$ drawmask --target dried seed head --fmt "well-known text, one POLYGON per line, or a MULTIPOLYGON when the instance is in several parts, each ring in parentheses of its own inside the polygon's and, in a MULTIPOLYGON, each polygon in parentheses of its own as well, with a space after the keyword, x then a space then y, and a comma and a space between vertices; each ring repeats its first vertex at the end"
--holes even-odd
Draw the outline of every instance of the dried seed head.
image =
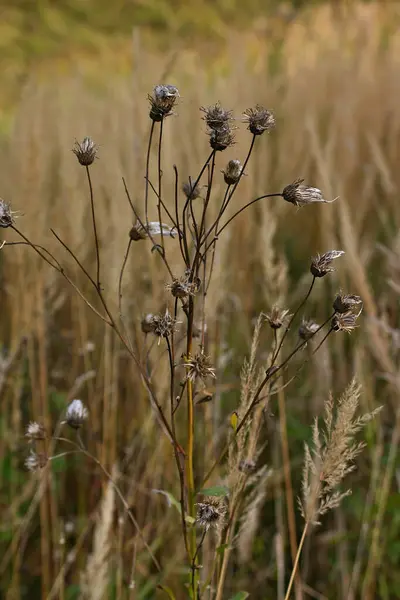
POLYGON ((272 112, 257 104, 256 107, 247 109, 244 113, 244 120, 248 125, 248 130, 254 135, 260 135, 266 131, 268 131, 275 127, 275 120, 274 116, 272 112))
POLYGON ((177 322, 169 313, 167 308, 164 315, 159 314, 152 317, 151 322, 152 327, 151 331, 157 336, 161 339, 161 337, 168 337, 175 331, 177 322))
POLYGON ((226 125, 226 127, 219 129, 211 130, 210 134, 210 146, 216 151, 222 151, 231 146, 235 143, 234 139, 234 135, 230 127, 226 125))
POLYGON ((272 329, 277 329, 281 328, 285 321, 288 320, 291 315, 289 315, 289 311, 285 309, 283 310, 276 305, 272 307, 271 312, 265 315, 265 319, 269 324, 272 329))
POLYGON ((298 331, 299 336, 302 340, 307 341, 313 337, 314 335, 318 330, 320 326, 318 324, 311 320, 307 320, 303 319, 300 327, 298 331))
POLYGON ((226 513, 226 507, 224 501, 215 497, 206 497, 202 503, 197 503, 197 512, 196 523, 198 524, 207 531, 213 526, 218 529, 221 529, 224 525, 226 513))
POLYGON ((153 90, 153 94, 148 96, 150 104, 150 111, 149 116, 154 122, 158 122, 162 121, 164 117, 169 116, 176 102, 180 95, 178 90, 175 86, 169 85, 156 85, 153 90))
POLYGON ((211 130, 216 131, 230 129, 230 124, 233 119, 232 114, 233 114, 232 110, 226 110, 222 108, 219 102, 215 104, 208 107, 201 107, 200 109, 204 114, 203 118, 208 126, 211 130))
POLYGON ((5 228, 12 226, 14 222, 14 219, 13 214, 10 208, 9 204, 0 199, 0 227, 5 228))
POLYGON ((24 464, 28 470, 33 472, 41 469, 45 467, 48 461, 48 457, 42 453, 37 453, 31 450, 29 455, 26 459, 24 464))
POLYGON ((282 194, 283 198, 288 202, 300 207, 317 202, 330 203, 334 201, 334 200, 329 201, 324 199, 320 189, 304 185, 302 186, 304 179, 299 178, 284 188, 282 194))
POLYGON ((71 427, 75 429, 79 429, 88 417, 88 410, 80 399, 74 399, 67 408, 66 413, 66 420, 63 422, 66 423, 71 427))
POLYGON ((192 357, 188 357, 186 361, 184 366, 188 368, 187 374, 187 378, 193 382, 198 378, 202 379, 203 381, 207 379, 207 377, 216 377, 215 372, 209 357, 201 352, 192 357))
POLYGON ((358 313, 354 313, 350 311, 343 313, 337 313, 333 318, 331 324, 332 330, 337 331, 344 331, 349 333, 355 329, 357 320, 361 312, 361 309, 358 313))
POLYGON ((319 254, 315 257, 313 257, 310 268, 312 275, 319 278, 324 277, 328 273, 335 271, 331 266, 332 261, 337 258, 344 254, 344 251, 338 250, 332 250, 320 255, 319 254))
POLYGON ((44 440, 46 437, 46 432, 44 427, 42 424, 35 422, 30 422, 27 427, 26 430, 25 437, 27 437, 30 441, 37 440, 44 440))
POLYGON ((90 166, 94 161, 97 158, 98 148, 97 146, 90 137, 85 137, 81 143, 75 140, 75 145, 72 150, 78 159, 79 163, 83 166, 90 166))
POLYGON ((193 200, 199 197, 201 192, 199 187, 198 185, 194 186, 194 181, 193 183, 190 179, 189 181, 183 183, 182 187, 182 191, 183 191, 187 198, 191 198, 193 200))
POLYGON ((360 305, 362 305, 362 300, 360 296, 354 295, 350 295, 344 294, 340 292, 336 297, 334 301, 333 306, 334 310, 338 313, 345 313, 353 310, 360 305))
POLYGON ((255 461, 248 459, 246 459, 239 462, 239 470, 245 473, 251 473, 255 471, 256 469, 256 465, 255 461))
POLYGON ((243 168, 239 160, 234 159, 229 161, 224 171, 221 171, 224 176, 225 183, 229 185, 233 185, 237 183, 241 176, 243 168))
POLYGON ((143 333, 147 334, 153 332, 153 319, 154 315, 150 313, 149 313, 142 318, 141 323, 141 328, 143 333))
POLYGON ((164 223, 161 223, 161 228, 159 221, 153 222, 149 222, 147 230, 138 219, 135 225, 130 229, 129 236, 132 241, 138 241, 143 240, 150 236, 159 235, 164 234, 162 235, 173 238, 177 235, 176 229, 172 228, 164 223))
POLYGON ((184 276, 178 279, 174 278, 171 283, 166 284, 166 289, 170 290, 172 295, 177 298, 184 298, 188 296, 195 296, 199 290, 201 285, 201 281, 197 276, 194 281, 190 281, 191 274, 190 270, 184 274, 184 276))
POLYGON ((137 241, 141 240, 146 239, 147 235, 147 233, 143 225, 137 220, 136 224, 132 227, 129 233, 129 236, 132 241, 137 241))

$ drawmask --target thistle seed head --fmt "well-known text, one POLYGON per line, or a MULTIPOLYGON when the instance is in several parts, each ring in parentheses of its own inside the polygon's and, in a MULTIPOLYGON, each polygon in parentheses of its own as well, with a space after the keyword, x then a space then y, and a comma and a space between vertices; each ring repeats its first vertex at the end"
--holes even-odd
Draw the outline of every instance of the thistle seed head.
POLYGON ((31 450, 29 455, 26 459, 24 464, 29 471, 34 472, 41 469, 45 467, 48 461, 48 457, 42 453, 37 453, 31 450))
POLYGON ((68 424, 71 428, 75 429, 79 429, 88 417, 88 410, 80 399, 74 399, 67 408, 66 413, 66 418, 64 422, 68 424))
POLYGON ((174 238, 177 234, 176 229, 172 228, 166 224, 161 223, 161 227, 158 221, 148 223, 147 230, 144 226, 138 219, 135 224, 131 229, 129 233, 129 236, 132 241, 138 241, 143 240, 150 236, 159 235, 163 234, 163 236, 174 238))
POLYGON ((40 440, 44 440, 46 437, 46 432, 44 427, 42 424, 35 422, 30 422, 27 427, 26 430, 25 437, 26 437, 30 440, 28 441, 40 440))
POLYGON ((172 295, 177 298, 184 298, 188 296, 195 296, 198 292, 201 286, 201 281, 197 276, 194 281, 190 281, 191 274, 190 270, 180 278, 174 278, 171 283, 166 284, 166 289, 170 290, 172 295))
POLYGON ((324 199, 321 190, 303 184, 304 179, 299 178, 284 188, 282 194, 283 198, 288 202, 300 207, 316 202, 329 203, 333 202, 334 200, 329 201, 324 199))
POLYGON ((343 313, 338 313, 334 316, 332 320, 331 325, 333 331, 344 331, 348 333, 352 331, 357 327, 356 323, 359 316, 361 312, 361 309, 358 313, 354 313, 350 311, 343 313))
POLYGON ((153 315, 151 321, 151 329, 152 333, 161 339, 163 336, 164 338, 168 337, 175 331, 177 322, 169 313, 167 308, 164 315, 159 314, 157 315, 153 315))
POLYGON ((150 313, 149 313, 143 317, 141 321, 141 329, 143 333, 147 334, 153 332, 153 319, 154 315, 150 313))
POLYGON ((224 501, 215 497, 206 497, 202 503, 197 503, 197 512, 196 523, 207 531, 212 527, 214 527, 220 530, 223 526, 225 522, 226 512, 226 507, 224 501))
POLYGON ((209 134, 210 138, 210 146, 216 151, 222 151, 231 146, 235 143, 234 135, 230 127, 228 126, 223 128, 211 130, 209 134))
POLYGON ((314 277, 320 278, 325 276, 326 274, 335 271, 331 266, 332 261, 344 254, 344 251, 338 250, 333 250, 325 253, 312 258, 311 266, 310 267, 310 271, 314 277))
POLYGON ((98 148, 97 146, 90 137, 85 137, 80 144, 77 140, 72 150, 81 165, 86 167, 91 165, 97 157, 98 152, 98 148))
POLYGON ((203 118, 207 125, 210 130, 217 131, 230 129, 230 124, 233 119, 233 111, 222 108, 219 102, 215 104, 208 107, 201 107, 200 109, 204 114, 203 118))
POLYGON ((201 191, 199 186, 198 185, 194 186, 194 181, 193 183, 190 179, 189 181, 183 183, 182 188, 182 190, 187 198, 191 198, 192 200, 197 199, 200 195, 201 191))
POLYGON ((239 160, 234 159, 229 161, 224 171, 220 171, 223 173, 225 183, 229 185, 233 185, 237 183, 241 176, 243 168, 239 160))
POLYGON ((289 310, 285 309, 280 309, 278 306, 274 305, 271 310, 272 311, 264 316, 266 320, 272 329, 280 329, 286 320, 290 319, 289 310))
POLYGON ((312 338, 319 328, 319 325, 315 322, 311 320, 307 320, 303 319, 299 329, 298 332, 299 336, 303 341, 307 341, 312 338))
POLYGON ((193 382, 198 378, 204 381, 209 377, 216 378, 215 370, 212 366, 212 364, 209 357, 201 352, 195 355, 194 357, 190 357, 185 361, 185 365, 188 369, 187 374, 187 378, 193 382))
POLYGON ((361 296, 344 294, 340 292, 336 297, 334 301, 333 306, 334 310, 338 313, 344 313, 349 312, 353 310, 360 305, 362 305, 362 301, 361 296))
POLYGON ((8 228, 14 224, 14 219, 13 214, 10 208, 9 204, 0 199, 0 227, 4 228, 8 228))
POLYGON ((129 233, 129 236, 132 241, 138 241, 146 239, 147 235, 147 233, 143 225, 137 220, 135 224, 136 225, 133 225, 129 233))
POLYGON ((256 107, 247 109, 243 114, 244 118, 244 122, 248 123, 248 130, 254 135, 260 135, 267 131, 268 131, 275 127, 275 120, 274 116, 272 112, 257 104, 256 107))
POLYGON ((150 111, 149 116, 154 122, 158 122, 162 121, 164 117, 169 116, 178 98, 180 97, 178 89, 174 86, 170 85, 156 85, 153 90, 153 94, 148 96, 150 104, 150 111))

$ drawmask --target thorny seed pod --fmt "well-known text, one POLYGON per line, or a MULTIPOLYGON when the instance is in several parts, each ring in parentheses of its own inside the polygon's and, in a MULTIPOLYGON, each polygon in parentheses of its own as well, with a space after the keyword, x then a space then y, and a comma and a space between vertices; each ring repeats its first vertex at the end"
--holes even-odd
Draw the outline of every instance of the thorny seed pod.
POLYGON ((222 108, 219 102, 215 104, 208 107, 201 107, 200 109, 204 114, 203 118, 208 126, 211 130, 216 131, 230 129, 230 124, 233 119, 232 114, 233 114, 232 110, 226 110, 222 108))
POLYGON ((141 329, 143 333, 147 334, 153 332, 153 319, 154 315, 150 313, 149 313, 142 318, 141 323, 141 329))
POLYGON ((319 328, 318 324, 311 320, 307 320, 303 319, 299 329, 298 332, 299 336, 303 341, 307 341, 312 338, 319 328))
POLYGON ((265 314, 265 318, 268 323, 272 329, 280 329, 284 323, 292 315, 289 315, 289 310, 285 309, 281 309, 276 305, 271 308, 271 313, 265 314))
POLYGON ((85 137, 81 143, 75 140, 75 146, 72 151, 78 159, 79 163, 83 166, 90 166, 94 161, 97 158, 98 148, 97 146, 90 137, 85 137))
POLYGON ((153 315, 151 322, 152 326, 152 332, 161 339, 161 336, 165 338, 170 336, 175 330, 177 322, 169 313, 167 308, 164 315, 159 314, 157 315, 153 315))
POLYGON ((210 134, 210 146, 216 151, 222 151, 234 144, 234 135, 231 130, 229 126, 219 129, 211 130, 210 134))
POLYGON ((200 188, 198 185, 194 186, 194 181, 193 183, 190 179, 189 181, 183 183, 182 187, 182 191, 183 191, 187 198, 191 198, 192 200, 196 199, 200 196, 201 190, 200 192, 200 188))
POLYGON ((66 418, 64 422, 68 424, 71 428, 75 429, 79 429, 88 417, 88 410, 80 399, 74 399, 67 408, 66 413, 66 418))
POLYGON ((338 250, 333 250, 325 253, 312 258, 310 269, 311 274, 315 277, 320 278, 324 277, 328 273, 335 271, 331 266, 332 261, 344 254, 344 251, 338 250))
POLYGON ((35 422, 30 422, 27 427, 25 437, 27 437, 30 441, 39 440, 44 440, 46 437, 46 432, 44 427, 42 424, 35 422))
POLYGON ((266 131, 268 131, 275 127, 275 120, 274 116, 272 112, 257 104, 256 107, 247 109, 243 114, 244 118, 244 122, 248 123, 248 130, 254 135, 260 135, 266 131))
POLYGON ((361 309, 358 313, 354 313, 350 311, 345 313, 337 313, 333 318, 331 323, 331 327, 333 331, 344 331, 348 333, 354 330, 356 326, 356 322, 361 312, 361 309))
POLYGON ((196 523, 207 531, 212 527, 214 527, 220 530, 223 526, 225 522, 226 510, 225 502, 219 498, 213 497, 206 497, 202 503, 197 503, 197 510, 196 523))
POLYGON ((13 214, 8 203, 7 203, 2 200, 0 200, 0 227, 5 228, 7 228, 13 225, 14 221, 13 214))
POLYGON ((39 470, 45 467, 48 461, 48 457, 42 453, 37 453, 31 450, 29 455, 26 459, 24 464, 27 469, 32 472, 39 470))
POLYGON ((225 183, 229 185, 233 185, 237 183, 241 176, 243 168, 239 160, 234 159, 229 161, 224 171, 220 171, 223 173, 225 183))
POLYGON ((324 199, 320 189, 301 184, 303 184, 304 179, 299 178, 292 183, 288 185, 283 189, 282 196, 286 201, 300 207, 316 202, 331 203, 336 199, 329 201, 324 199))
POLYGON ((184 298, 188 296, 195 296, 199 290, 201 285, 201 281, 197 276, 194 281, 190 281, 190 270, 182 277, 178 279, 174 278, 171 283, 166 284, 166 289, 170 290, 172 295, 177 298, 184 298))
POLYGON ((164 117, 169 116, 176 102, 180 95, 178 90, 175 86, 169 85, 156 85, 153 91, 153 95, 149 95, 148 97, 150 104, 150 111, 149 116, 154 122, 158 122, 162 121, 164 117))
POLYGON ((338 313, 345 313, 351 311, 355 308, 362 304, 362 300, 360 296, 354 295, 350 295, 339 293, 336 297, 334 301, 333 306, 334 310, 338 313))
POLYGON ((188 357, 186 361, 184 366, 188 368, 187 374, 187 378, 193 382, 198 378, 202 379, 203 381, 207 379, 207 377, 216 377, 215 372, 209 357, 201 352, 192 357, 188 357))

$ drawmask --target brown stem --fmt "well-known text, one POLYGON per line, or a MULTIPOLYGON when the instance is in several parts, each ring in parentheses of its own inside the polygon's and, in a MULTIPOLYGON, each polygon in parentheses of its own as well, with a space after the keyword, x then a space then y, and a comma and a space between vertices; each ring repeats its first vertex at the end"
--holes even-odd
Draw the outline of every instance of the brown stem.
POLYGON ((95 244, 96 256, 96 282, 97 288, 100 292, 100 259, 99 244, 97 230, 95 214, 93 189, 91 179, 89 168, 88 166, 85 167, 89 186, 90 198, 93 228, 95 244))

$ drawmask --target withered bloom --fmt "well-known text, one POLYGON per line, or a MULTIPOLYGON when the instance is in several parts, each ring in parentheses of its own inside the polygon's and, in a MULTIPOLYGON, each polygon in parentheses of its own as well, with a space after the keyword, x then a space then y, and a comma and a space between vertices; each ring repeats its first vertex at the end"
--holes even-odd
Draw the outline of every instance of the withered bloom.
POLYGON ((311 320, 307 320, 303 319, 303 320, 298 331, 299 336, 303 341, 307 341, 312 338, 317 331, 318 331, 320 326, 318 324, 311 320))
POLYGON ((79 162, 83 166, 90 166, 94 161, 97 157, 98 152, 98 148, 97 146, 90 137, 85 137, 81 143, 76 140, 75 145, 72 151, 76 156, 79 162))
POLYGON ((147 228, 138 221, 137 221, 130 231, 129 236, 132 241, 138 241, 143 240, 150 236, 159 235, 163 234, 163 236, 174 238, 177 234, 176 229, 172 228, 166 224, 161 223, 161 227, 159 221, 151 222, 149 223, 147 228))
POLYGON ((27 469, 32 472, 42 469, 45 467, 48 461, 48 457, 42 453, 37 453, 32 450, 26 459, 24 464, 27 469))
POLYGON ((362 304, 362 300, 360 296, 355 295, 351 295, 339 293, 336 297, 334 301, 333 306, 334 310, 338 313, 345 313, 353 310, 361 304, 362 304))
POLYGON ((212 527, 219 529, 221 529, 225 523, 226 509, 225 502, 219 498, 213 497, 208 497, 201 503, 197 503, 197 513, 196 522, 207 531, 212 527))
POLYGON ((210 146, 216 151, 222 151, 234 144, 234 135, 230 127, 226 125, 226 127, 219 129, 214 129, 209 133, 210 137, 210 146))
POLYGON ((200 195, 200 188, 198 185, 194 186, 194 182, 193 182, 189 180, 189 181, 183 183, 182 188, 182 190, 187 198, 191 198, 192 200, 197 199, 200 195))
POLYGON ((88 417, 88 410, 80 399, 74 399, 67 408, 66 413, 66 419, 64 422, 68 424, 71 428, 75 429, 79 429, 88 417))
POLYGON ((328 273, 332 272, 335 270, 331 267, 331 263, 337 258, 344 254, 344 251, 338 250, 332 250, 320 255, 319 254, 313 258, 311 263, 310 270, 313 276, 319 278, 324 277, 328 273))
POLYGON ((329 203, 334 202, 335 199, 330 201, 324 199, 320 189, 304 185, 303 186, 304 179, 299 178, 284 188, 282 194, 283 198, 288 202, 300 207, 316 202, 329 203))
POLYGON ((248 125, 248 130, 255 135, 260 135, 266 131, 268 131, 275 127, 275 120, 274 116, 272 112, 257 104, 256 107, 247 109, 244 113, 244 120, 248 125))
POLYGON ((240 160, 234 159, 229 161, 224 171, 222 171, 224 178, 225 183, 229 185, 233 185, 237 183, 241 176, 243 169, 240 160))
POLYGON ((224 129, 230 128, 230 124, 233 119, 232 114, 233 114, 232 110, 227 110, 221 107, 219 102, 215 104, 208 107, 201 107, 200 109, 204 114, 203 118, 208 126, 211 130, 218 131, 224 129))
POLYGON ((150 313, 149 313, 142 318, 141 323, 141 329, 143 333, 147 334, 153 332, 153 319, 154 315, 150 313))
POLYGON ((266 320, 272 329, 280 329, 286 320, 290 317, 289 310, 285 309, 280 309, 278 306, 274 305, 271 310, 272 311, 264 316, 266 320))
POLYGON ((189 357, 185 362, 185 366, 188 367, 187 378, 194 382, 197 378, 204 380, 208 377, 216 378, 215 371, 209 357, 201 352, 192 357, 189 357))
POLYGON ((338 313, 334 316, 332 320, 331 325, 333 331, 344 331, 349 333, 355 329, 357 325, 356 326, 357 319, 362 311, 355 313, 350 311, 343 313, 338 313))
POLYGON ((170 290, 172 295, 177 298, 184 298, 188 296, 195 296, 199 290, 201 285, 200 279, 197 276, 193 282, 190 279, 191 272, 187 271, 182 278, 174 278, 171 283, 166 284, 166 289, 170 290))
POLYGON ((10 205, 2 200, 0 200, 0 227, 5 228, 7 228, 13 225, 14 221, 13 213, 12 212, 10 208, 10 205))
POLYGON ((152 317, 151 322, 151 331, 157 336, 161 339, 163 337, 165 338, 170 336, 175 330, 177 321, 173 318, 167 308, 164 315, 159 314, 152 317))
POLYGON ((158 122, 162 121, 164 117, 169 116, 176 102, 180 95, 178 89, 172 85, 156 85, 153 90, 153 94, 148 96, 150 104, 150 111, 149 116, 154 122, 158 122))
POLYGON ((44 427, 42 424, 35 422, 30 422, 27 427, 25 437, 29 438, 30 441, 39 440, 44 440, 46 437, 46 432, 44 427))

